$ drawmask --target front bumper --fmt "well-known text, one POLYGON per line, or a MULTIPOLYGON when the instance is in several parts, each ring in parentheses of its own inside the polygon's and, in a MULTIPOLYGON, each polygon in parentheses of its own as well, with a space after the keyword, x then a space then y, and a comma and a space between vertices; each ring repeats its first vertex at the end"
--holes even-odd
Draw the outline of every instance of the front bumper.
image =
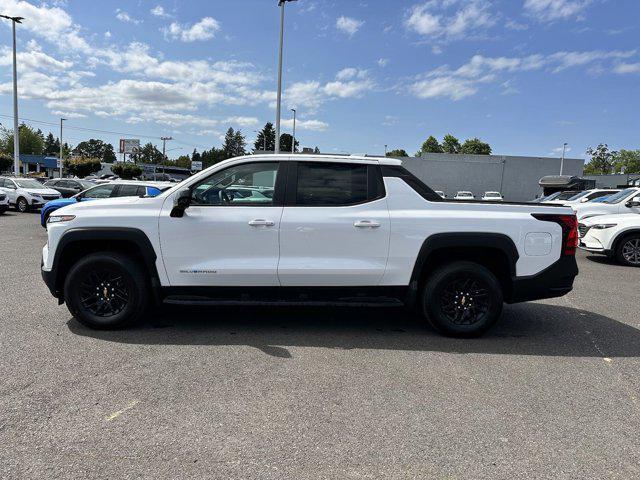
POLYGON ((518 277, 513 281, 511 294, 504 300, 508 303, 516 303, 563 296, 572 290, 574 280, 579 272, 575 256, 563 256, 559 260, 549 267, 538 274, 526 277, 518 277))

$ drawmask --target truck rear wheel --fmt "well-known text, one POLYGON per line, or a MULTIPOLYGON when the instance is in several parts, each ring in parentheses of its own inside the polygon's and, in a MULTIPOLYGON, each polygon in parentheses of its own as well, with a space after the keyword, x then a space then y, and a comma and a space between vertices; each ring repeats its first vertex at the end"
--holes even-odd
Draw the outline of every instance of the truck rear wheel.
POLYGON ((77 262, 68 273, 64 286, 64 298, 70 313, 82 324, 90 328, 103 330, 124 328, 138 322, 146 312, 149 302, 149 294, 148 281, 141 267, 132 259, 124 255, 108 252, 90 254, 77 262))
POLYGON ((423 290, 422 303, 423 311, 427 318, 434 328, 445 335, 466 338, 479 336, 486 332, 500 317, 503 305, 503 295, 500 283, 493 273, 483 266, 473 262, 465 261, 457 261, 439 268, 428 278, 423 290))

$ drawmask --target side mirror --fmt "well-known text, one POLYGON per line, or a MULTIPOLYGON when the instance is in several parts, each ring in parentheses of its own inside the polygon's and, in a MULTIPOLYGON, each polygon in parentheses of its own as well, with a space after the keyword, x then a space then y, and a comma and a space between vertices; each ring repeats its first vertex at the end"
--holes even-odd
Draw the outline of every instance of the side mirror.
POLYGON ((585 197, 581 199, 580 202, 581 203, 585 203, 589 201, 589 199, 585 197))
POLYGON ((640 196, 636 196, 626 203, 626 206, 630 208, 635 207, 639 207, 640 205, 640 196))
POLYGON ((174 218, 180 218, 184 216, 184 212, 189 206, 191 202, 191 189, 183 189, 179 190, 174 198, 174 204, 172 209, 169 215, 174 218))

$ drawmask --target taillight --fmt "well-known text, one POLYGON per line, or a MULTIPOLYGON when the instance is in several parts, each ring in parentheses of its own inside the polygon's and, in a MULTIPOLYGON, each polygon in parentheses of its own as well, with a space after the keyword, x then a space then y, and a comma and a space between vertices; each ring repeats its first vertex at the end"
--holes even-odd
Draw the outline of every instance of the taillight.
POLYGON ((578 228, 578 222, 575 214, 566 215, 548 214, 532 214, 533 217, 539 220, 553 222, 559 224, 562 230, 562 252, 563 256, 570 256, 575 255, 577 247, 579 243, 578 228))

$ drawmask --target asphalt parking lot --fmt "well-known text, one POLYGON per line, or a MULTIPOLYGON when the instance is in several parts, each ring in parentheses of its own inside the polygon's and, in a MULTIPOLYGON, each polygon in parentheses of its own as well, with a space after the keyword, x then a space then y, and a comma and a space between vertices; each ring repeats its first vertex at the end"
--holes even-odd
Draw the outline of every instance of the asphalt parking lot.
POLYGON ((37 215, 11 212, 0 217, 0 478, 298 478, 538 478, 640 478, 640 317, 638 313, 640 270, 611 264, 602 258, 578 254, 581 272, 573 292, 564 298, 507 307, 500 325, 477 341, 442 338, 403 310, 299 309, 278 308, 166 309, 133 331, 95 332, 82 327, 49 294, 39 274, 40 251, 47 238, 37 215))

